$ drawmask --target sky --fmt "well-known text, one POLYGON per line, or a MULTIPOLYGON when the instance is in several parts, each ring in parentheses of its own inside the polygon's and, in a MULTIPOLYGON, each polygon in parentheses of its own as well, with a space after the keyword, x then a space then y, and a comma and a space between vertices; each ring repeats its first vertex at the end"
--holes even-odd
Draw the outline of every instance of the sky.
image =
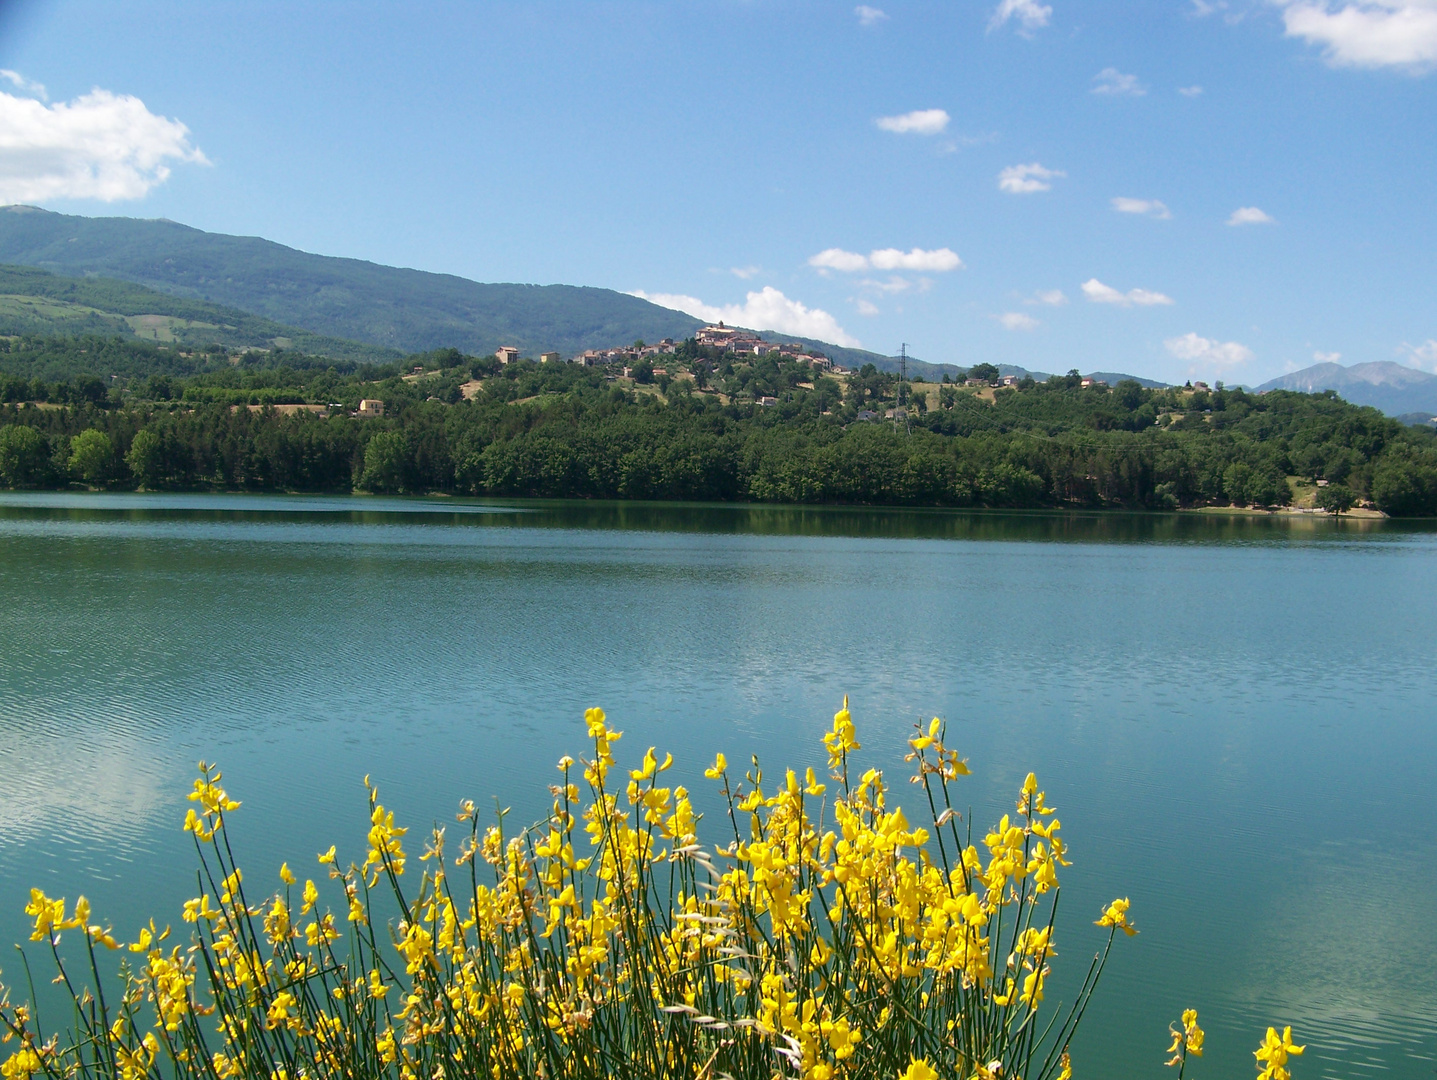
POLYGON ((1252 385, 1317 362, 1393 361, 1437 372, 1437 0, 1010 0, 850 3, 789 0, 543 0, 437 3, 0 0, 0 200, 84 215, 169 218, 209 231, 262 236, 303 250, 497 281, 600 285, 716 320, 966 366, 985 361, 1044 371, 1121 371, 1169 381, 1205 379, 1252 385))

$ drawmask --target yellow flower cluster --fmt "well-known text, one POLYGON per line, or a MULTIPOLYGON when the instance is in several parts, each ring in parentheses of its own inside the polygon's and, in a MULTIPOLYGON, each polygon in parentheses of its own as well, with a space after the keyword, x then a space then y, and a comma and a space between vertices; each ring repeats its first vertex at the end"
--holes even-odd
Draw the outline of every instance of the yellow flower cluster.
MULTIPOLYGON (((0 998, 0 1037, 20 1043, 3 1065, 3 1080, 30 1080, 31 1076, 285 1080, 338 1075, 419 1080, 465 1075, 554 1080, 613 1076, 927 1080, 1070 1080, 1069 1043, 1118 931, 1133 935, 1126 898, 1113 901, 1096 922, 1108 931, 1070 1010, 1049 1020, 1039 1018, 1055 950, 1054 910, 1068 850, 1035 776, 1026 777, 1011 812, 979 838, 953 807, 950 786, 970 771, 936 720, 915 730, 909 755, 927 822, 913 825, 879 769, 849 770, 861 746, 846 698, 823 740, 832 776, 786 770, 772 783, 757 764, 735 776, 721 753, 706 772, 727 802, 725 843, 705 846, 689 790, 667 780, 674 758, 649 747, 635 768, 619 773, 613 750, 622 737, 599 708, 585 714, 592 757, 561 760, 547 820, 519 832, 481 824, 471 802, 460 806, 457 853, 436 828, 418 858, 423 871, 406 893, 407 835, 367 781, 370 821, 364 858, 343 868, 333 847, 319 856, 335 905, 327 908, 321 886, 281 866, 278 891, 252 902, 223 834, 237 806, 203 764, 184 827, 198 840, 206 889, 183 906, 192 942, 163 950, 169 932, 150 923, 127 948, 144 962, 121 970, 119 992, 104 994, 93 945, 119 948, 109 930, 89 924, 89 905, 31 895, 34 940, 50 942, 64 985, 72 985, 58 943, 62 930, 83 930, 96 991, 75 991, 80 1028, 70 1045, 42 1041, 30 1011, 0 998)), ((1286 1057, 1302 1050, 1270 1033, 1261 1080, 1287 1080, 1286 1057)), ((1194 1012, 1174 1032, 1174 1051, 1201 1053, 1202 1037, 1194 1012)))
POLYGON ((1285 1027, 1280 1037, 1274 1027, 1268 1027, 1263 1044, 1253 1053, 1259 1064, 1258 1080, 1291 1080, 1287 1064, 1290 1057, 1300 1056, 1306 1047, 1293 1045, 1291 1027, 1285 1027))

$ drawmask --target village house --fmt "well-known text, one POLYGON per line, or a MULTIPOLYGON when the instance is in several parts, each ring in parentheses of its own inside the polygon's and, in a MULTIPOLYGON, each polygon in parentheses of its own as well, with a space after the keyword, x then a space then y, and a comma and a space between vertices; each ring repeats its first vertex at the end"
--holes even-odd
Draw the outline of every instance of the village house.
POLYGON ((561 354, 555 351, 548 351, 540 354, 539 359, 541 363, 557 363, 561 361, 561 354))
POLYGON ((380 399, 362 399, 359 404, 357 415, 361 417, 382 417, 384 414, 384 402, 380 399))
POLYGON ((515 362, 519 359, 520 351, 515 347, 503 346, 495 350, 495 354, 496 358, 501 365, 506 365, 515 362))

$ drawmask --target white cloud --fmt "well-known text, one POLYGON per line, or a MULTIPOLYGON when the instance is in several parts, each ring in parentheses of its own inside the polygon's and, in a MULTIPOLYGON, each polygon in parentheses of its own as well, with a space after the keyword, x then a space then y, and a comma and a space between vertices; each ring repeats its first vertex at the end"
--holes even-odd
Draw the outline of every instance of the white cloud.
POLYGON ((1172 216, 1165 204, 1160 201, 1121 197, 1116 197, 1110 200, 1113 207, 1117 212, 1149 216, 1158 219, 1168 219, 1172 216))
POLYGON ((896 276, 892 276, 886 282, 873 279, 864 279, 859 282, 860 286, 884 293, 892 294, 906 291, 912 287, 912 283, 906 279, 896 276))
POLYGON ((1325 57, 1333 66, 1372 67, 1395 66, 1421 70, 1437 64, 1437 4, 1430 0, 1352 0, 1334 7, 1328 0, 1299 0, 1285 3, 1283 15, 1287 36, 1300 38, 1311 44, 1323 47, 1325 57))
POLYGON ((761 267, 751 265, 742 267, 734 267, 730 269, 730 273, 743 280, 747 280, 755 276, 761 272, 761 267))
POLYGON ((866 299, 861 298, 856 301, 856 307, 859 314, 868 317, 876 316, 880 313, 880 309, 870 301, 866 299))
POLYGON ((169 160, 208 164, 202 152, 191 143, 185 124, 151 113, 139 99, 96 89, 70 102, 52 105, 0 92, 0 203, 37 202, 63 198, 109 201, 140 198, 170 175, 169 160))
POLYGON ((927 251, 916 247, 907 252, 892 248, 873 250, 867 256, 839 248, 827 249, 809 258, 808 264, 821 270, 835 270, 843 272, 854 272, 870 268, 881 270, 903 270, 927 272, 945 272, 963 268, 964 264, 957 254, 946 247, 927 251))
POLYGON ((1051 290, 1041 290, 1037 292, 1030 298, 1023 302, 1030 305, 1061 306, 1068 304, 1068 299, 1061 289, 1057 289, 1051 290))
POLYGON ((999 28, 1012 19, 1017 19, 1020 25, 1020 33, 1028 34, 1049 24, 1052 12, 1051 7, 1039 3, 1035 0, 1001 0, 989 21, 989 31, 999 28))
POLYGON ((1342 354, 1339 352, 1324 352, 1318 351, 1313 353, 1313 360, 1317 363, 1337 363, 1341 358, 1342 354))
POLYGON ((842 272, 855 272, 869 268, 867 256, 839 248, 829 248, 809 258, 808 265, 823 270, 836 270, 842 272))
POLYGON ((1081 289, 1091 302, 1111 304, 1121 307, 1171 305, 1175 302, 1164 294, 1139 288, 1132 289, 1125 293, 1102 283, 1094 277, 1081 285, 1081 289))
POLYGON ((1427 366, 1437 372, 1437 339, 1428 339, 1425 343, 1416 346, 1403 342, 1401 346, 1401 350, 1413 365, 1419 367, 1427 366))
POLYGON ((1030 331, 1036 328, 1040 324, 1038 320, 1026 314, 1018 312, 1008 312, 993 316, 1004 328, 1013 331, 1030 331))
POLYGON ((1203 86, 1198 85, 1183 87, 1179 87, 1177 92, 1182 95, 1191 98, 1199 96, 1204 92, 1203 86))
POLYGON ((950 121, 950 116, 944 109, 936 109, 917 110, 904 114, 875 119, 876 126, 885 131, 902 134, 910 133, 924 135, 935 135, 944 131, 950 121))
POLYGON ((956 253, 946 247, 932 250, 923 250, 916 247, 907 252, 892 248, 875 250, 870 253, 869 262, 877 270, 903 270, 925 272, 946 272, 963 268, 963 262, 956 253))
POLYGON ((1051 190, 1051 179, 1066 177, 1066 173, 1058 170, 1050 170, 1035 162, 1028 164, 1011 166, 1002 170, 999 175, 999 188, 1007 193, 1020 194, 1051 190))
POLYGON ((1192 331, 1182 336, 1168 339, 1164 343, 1169 353, 1178 359, 1192 361, 1194 365, 1203 364, 1221 369, 1246 363, 1254 357, 1252 351, 1242 344, 1235 342, 1219 342, 1201 337, 1192 331))
POLYGON ((870 27, 888 19, 888 15, 881 9, 867 5, 859 5, 853 10, 861 26, 870 27))
POLYGON ((1238 226, 1254 224, 1268 224, 1275 223, 1275 219, 1257 207, 1241 207, 1234 211, 1226 222, 1230 226, 1238 226))
POLYGON ((21 91, 47 101, 48 95, 44 85, 28 79, 19 72, 8 69, 0 69, 0 77, 8 81, 21 91))
POLYGON ((1136 75, 1124 74, 1113 67, 1108 67, 1094 77, 1091 92, 1095 94, 1122 96, 1141 96, 1147 93, 1146 87, 1140 85, 1136 75))
POLYGON ((710 322, 723 321, 728 324, 758 330, 767 330, 819 339, 846 347, 861 347, 859 341, 846 332, 829 313, 787 298, 782 292, 766 285, 762 290, 747 293, 745 303, 719 306, 707 304, 698 298, 681 294, 651 293, 636 289, 630 294, 661 306, 681 311, 710 322))

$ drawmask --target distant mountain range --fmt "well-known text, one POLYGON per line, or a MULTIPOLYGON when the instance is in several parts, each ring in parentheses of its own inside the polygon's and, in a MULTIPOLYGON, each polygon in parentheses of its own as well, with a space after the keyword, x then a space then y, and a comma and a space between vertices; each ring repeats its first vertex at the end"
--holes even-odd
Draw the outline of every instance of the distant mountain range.
POLYGON ((1390 361, 1379 361, 1346 366, 1335 363, 1320 363, 1263 384, 1257 388, 1259 392, 1280 389, 1311 393, 1332 390, 1349 403, 1376 407, 1389 415, 1413 422, 1422 418, 1407 415, 1423 413, 1429 419, 1437 414, 1437 376, 1390 361))
POLYGON ((482 284, 458 277, 306 253, 260 238, 208 233, 166 220, 69 216, 23 206, 0 208, 0 262, 36 267, 71 276, 98 275, 137 283, 170 295, 233 308, 315 334, 410 353, 451 346, 473 355, 487 355, 502 345, 515 345, 527 354, 553 349, 568 355, 590 348, 692 336, 702 321, 613 290, 562 285, 482 284))
MULTIPOLYGON (((0 263, 43 269, 48 275, 0 266, 0 333, 116 333, 195 346, 215 342, 240 347, 285 348, 351 360, 383 360, 446 346, 480 356, 510 344, 531 356, 551 349, 569 356, 590 348, 610 348, 637 340, 686 339, 703 325, 699 319, 614 290, 564 285, 484 284, 453 276, 306 253, 261 238, 209 233, 167 220, 74 217, 18 204, 0 208, 0 263)), ((898 358, 757 328, 770 341, 797 341, 852 369, 871 362, 882 370, 897 371, 898 358)), ((909 374, 934 381, 963 374, 965 368, 909 358, 909 374)), ((999 364, 1002 373, 1046 379, 1047 374, 999 364)), ((1132 376, 1094 373, 1111 384, 1132 376)))

